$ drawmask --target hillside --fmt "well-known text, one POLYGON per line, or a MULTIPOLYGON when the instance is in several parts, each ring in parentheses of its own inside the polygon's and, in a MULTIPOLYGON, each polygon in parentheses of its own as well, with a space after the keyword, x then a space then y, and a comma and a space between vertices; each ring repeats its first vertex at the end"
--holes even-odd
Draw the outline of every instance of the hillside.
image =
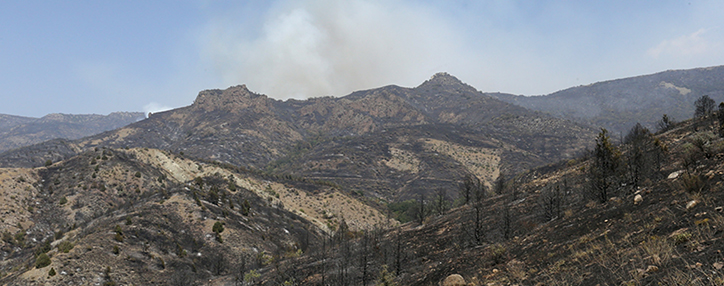
POLYGON ((86 115, 64 114, 50 114, 40 118, 24 117, 0 114, 0 152, 31 145, 54 139, 62 139, 73 140, 89 136, 113 129, 119 128, 145 118, 145 114, 138 112, 115 112, 108 115, 98 115, 94 114, 86 115))
POLYGON ((59 161, 94 147, 146 147, 164 150, 194 158, 221 162, 262 171, 279 176, 293 176, 334 182, 347 191, 387 201, 409 198, 418 193, 429 194, 439 187, 449 190, 452 197, 459 179, 469 172, 489 183, 501 172, 514 173, 560 160, 572 158, 589 146, 594 132, 586 127, 499 101, 480 92, 449 74, 439 73, 416 88, 391 86, 356 92, 341 98, 315 98, 303 101, 296 100, 278 101, 250 91, 243 85, 221 90, 202 90, 192 105, 152 115, 147 119, 113 131, 74 141, 55 141, 0 154, 0 163, 4 166, 38 167, 48 160, 59 161))
POLYGON ((615 134, 624 133, 638 122, 651 129, 655 129, 657 121, 661 119, 662 114, 667 114, 677 120, 683 120, 693 117, 694 110, 693 101, 706 94, 718 102, 724 101, 724 66, 713 67, 684 70, 672 70, 654 74, 600 82, 566 89, 545 96, 519 96, 501 93, 491 93, 490 95, 504 101, 534 110, 545 112, 561 118, 566 118, 594 126, 605 127, 615 134))
MULTIPOLYGON (((615 146, 623 152, 617 182, 602 202, 590 185, 593 178, 589 174, 593 158, 584 157, 531 170, 508 181, 502 192, 487 191, 483 199, 473 201, 442 214, 433 211, 423 224, 412 222, 387 230, 370 230, 364 233, 348 233, 348 239, 331 239, 328 247, 310 255, 287 261, 279 269, 296 269, 294 280, 302 285, 317 285, 323 281, 332 285, 367 283, 396 283, 400 285, 436 285, 453 274, 458 274, 470 285, 722 285, 724 281, 724 263, 722 233, 724 226, 722 191, 724 168, 724 140, 712 133, 719 128, 717 123, 696 129, 690 120, 665 133, 652 137, 650 142, 667 146, 660 169, 652 168, 636 187, 631 174, 633 145, 615 146)), ((271 285, 283 279, 291 279, 277 271, 265 273, 264 279, 271 285)), ((426 203, 432 211, 436 208, 435 201, 426 203)))
POLYGON ((437 285, 445 279, 464 279, 468 285, 721 285, 724 281, 722 186, 724 182, 724 139, 719 137, 720 126, 713 116, 697 122, 685 121, 658 135, 636 128, 621 146, 612 134, 594 134, 588 129, 488 97, 447 74, 438 74, 414 89, 392 86, 356 92, 342 98, 277 101, 249 91, 243 86, 201 92, 192 106, 151 115, 147 120, 80 140, 54 140, 4 153, 0 157, 8 167, 0 169, 0 285, 62 285, 67 284, 136 285, 437 285))
POLYGON ((195 280, 234 274, 241 267, 242 278, 246 267, 260 268, 306 252, 318 245, 321 237, 343 224, 352 230, 365 229, 378 225, 393 226, 383 214, 330 186, 312 181, 272 181, 236 167, 196 162, 156 149, 118 149, 100 148, 86 151, 67 160, 45 167, 31 169, 13 168, 0 170, 0 210, 3 214, 0 246, 3 256, 0 266, 0 285, 46 285, 96 283, 187 285, 195 280), (36 259, 43 252, 51 258, 48 266, 36 268, 36 259), (222 231, 215 231, 217 222, 223 225, 222 231), (48 274, 52 268, 56 275, 48 274))

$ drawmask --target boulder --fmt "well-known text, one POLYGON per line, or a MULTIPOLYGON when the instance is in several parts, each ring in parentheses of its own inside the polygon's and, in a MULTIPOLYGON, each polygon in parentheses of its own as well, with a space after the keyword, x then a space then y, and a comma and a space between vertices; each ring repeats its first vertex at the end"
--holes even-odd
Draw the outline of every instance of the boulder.
POLYGON ((693 200, 689 201, 686 205, 686 210, 689 210, 695 207, 698 203, 698 201, 696 200, 693 200))
POLYGON ((466 284, 465 280, 464 279, 461 275, 457 274, 452 274, 445 278, 440 284, 442 286, 465 286, 466 284))
POLYGON ((646 270, 645 272, 648 273, 653 273, 658 271, 660 269, 657 266, 653 265, 649 265, 646 270))
POLYGON ((639 203, 643 202, 643 197, 639 194, 637 194, 634 198, 634 204, 641 204, 639 203))

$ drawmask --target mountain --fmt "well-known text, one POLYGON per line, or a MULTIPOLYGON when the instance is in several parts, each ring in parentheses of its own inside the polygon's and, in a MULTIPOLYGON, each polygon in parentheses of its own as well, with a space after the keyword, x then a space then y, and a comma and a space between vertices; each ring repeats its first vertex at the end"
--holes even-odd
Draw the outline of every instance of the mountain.
POLYGON ((328 181, 341 185, 344 189, 389 201, 411 198, 420 193, 429 194, 441 187, 454 194, 460 178, 469 173, 489 183, 501 172, 516 173, 532 167, 572 158, 590 145, 594 132, 587 127, 503 102, 480 92, 449 74, 439 73, 416 88, 391 86, 356 92, 341 98, 314 98, 302 101, 296 100, 280 101, 249 91, 245 85, 231 87, 225 90, 206 90, 201 92, 191 106, 154 114, 147 119, 116 130, 74 141, 57 141, 15 150, 0 155, 1 165, 31 167, 42 166, 47 160, 60 161, 94 147, 144 147, 166 150, 193 158, 216 161, 258 170, 279 176, 289 176, 328 181))
POLYGON ((279 101, 251 92, 244 86, 202 91, 191 106, 156 114, 125 127, 77 140, 57 139, 3 153, 0 174, 0 285, 119 285, 450 285, 450 280, 477 285, 690 285, 718 285, 724 282, 722 232, 724 221, 721 187, 724 182, 724 140, 718 136, 719 123, 684 121, 657 135, 642 131, 626 145, 598 144, 611 152, 579 152, 603 137, 580 125, 499 101, 446 74, 438 74, 414 89, 394 86, 355 92, 345 97, 279 101), (499 174, 528 167, 535 166, 499 181, 499 174), (596 164, 596 155, 609 154, 611 164, 596 164), (614 166, 603 180, 596 166, 614 166), (458 191, 465 187, 474 192, 467 202, 458 191), (400 223, 402 213, 415 217, 412 222, 400 223), (597 182, 605 182, 607 192, 601 193, 597 182))
POLYGON ((74 140, 121 127, 145 118, 145 114, 138 112, 115 112, 108 115, 98 115, 94 114, 86 115, 62 114, 49 114, 41 118, 24 117, 0 114, 0 152, 31 145, 54 139, 65 139, 74 140))
POLYGON ((694 111, 693 102, 700 97, 706 94, 717 102, 724 101, 724 66, 683 70, 672 70, 654 74, 601 82, 565 89, 545 96, 525 96, 497 93, 490 94, 501 100, 531 109, 548 113, 561 118, 566 118, 594 126, 604 127, 616 134, 625 133, 638 122, 651 129, 655 129, 657 121, 665 114, 678 120, 692 118, 694 111))
POLYGON ((534 285, 719 285, 724 281, 723 234, 724 224, 722 190, 724 167, 724 139, 718 136, 718 123, 695 127, 694 121, 689 120, 660 135, 645 134, 647 142, 609 147, 620 150, 620 167, 615 173, 616 181, 603 201, 590 183, 595 179, 589 171, 595 160, 590 156, 530 170, 507 182, 501 193, 489 192, 480 199, 443 212, 438 212, 434 201, 426 205, 434 211, 423 223, 411 222, 385 230, 354 234, 350 240, 332 243, 329 248, 310 255, 288 260, 262 276, 271 285, 279 281, 301 281, 300 285, 318 285, 324 282, 334 285, 354 284, 363 281, 377 285, 534 285), (659 161, 660 167, 649 166, 649 170, 638 184, 633 181, 632 162, 641 158, 635 146, 666 146, 664 156, 658 157, 653 153, 644 153, 645 160, 659 161), (454 279, 461 284, 444 284, 454 279))

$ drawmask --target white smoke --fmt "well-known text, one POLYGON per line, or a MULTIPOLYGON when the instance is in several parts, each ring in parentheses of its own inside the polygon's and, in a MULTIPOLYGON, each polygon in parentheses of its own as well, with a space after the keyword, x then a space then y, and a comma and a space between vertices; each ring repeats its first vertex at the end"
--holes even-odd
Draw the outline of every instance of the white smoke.
POLYGON ((223 79, 225 85, 247 84, 250 89, 279 99, 345 95, 352 91, 390 84, 409 86, 417 85, 436 72, 448 70, 454 64, 462 62, 471 55, 459 47, 464 47, 462 37, 429 7, 402 2, 353 0, 345 1, 309 0, 282 2, 270 9, 264 18, 263 28, 259 31, 249 31, 230 25, 230 21, 219 21, 210 25, 203 40, 204 56, 223 79))

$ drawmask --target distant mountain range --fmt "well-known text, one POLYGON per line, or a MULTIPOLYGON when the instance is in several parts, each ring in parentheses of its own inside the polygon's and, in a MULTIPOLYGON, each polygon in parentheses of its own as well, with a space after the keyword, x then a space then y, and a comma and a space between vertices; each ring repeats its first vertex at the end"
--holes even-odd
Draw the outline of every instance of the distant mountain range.
POLYGON ((664 113, 678 120, 692 118, 694 110, 693 103, 699 97, 707 95, 717 102, 724 101, 724 66, 683 70, 672 70, 654 74, 607 81, 565 89, 545 96, 525 96, 497 93, 489 94, 501 100, 534 110, 550 113, 555 116, 574 120, 594 126, 607 128, 615 134, 624 133, 638 122, 652 129, 664 113))
POLYGON ((222 162, 264 171, 271 174, 332 181, 350 190, 392 200, 408 198, 420 193, 430 193, 439 187, 455 194, 458 182, 465 174, 474 174, 489 183, 501 172, 514 173, 560 160, 573 158, 593 142, 594 130, 585 126, 503 102, 480 92, 449 74, 439 73, 415 88, 392 86, 355 92, 345 97, 279 101, 250 91, 243 85, 221 90, 202 90, 191 106, 153 114, 149 118, 118 129, 75 141, 59 140, 19 149, 0 155, 0 164, 7 166, 41 166, 48 160, 59 161, 95 147, 144 147, 166 150, 194 158, 222 162))
POLYGON ((25 117, 10 115, 0 114, 0 152, 12 149, 35 144, 43 142, 48 140, 60 138, 73 140, 96 134, 101 132, 115 129, 146 118, 144 114, 140 112, 115 112, 108 115, 103 115, 89 114, 85 115, 69 114, 49 114, 41 118, 25 117))

